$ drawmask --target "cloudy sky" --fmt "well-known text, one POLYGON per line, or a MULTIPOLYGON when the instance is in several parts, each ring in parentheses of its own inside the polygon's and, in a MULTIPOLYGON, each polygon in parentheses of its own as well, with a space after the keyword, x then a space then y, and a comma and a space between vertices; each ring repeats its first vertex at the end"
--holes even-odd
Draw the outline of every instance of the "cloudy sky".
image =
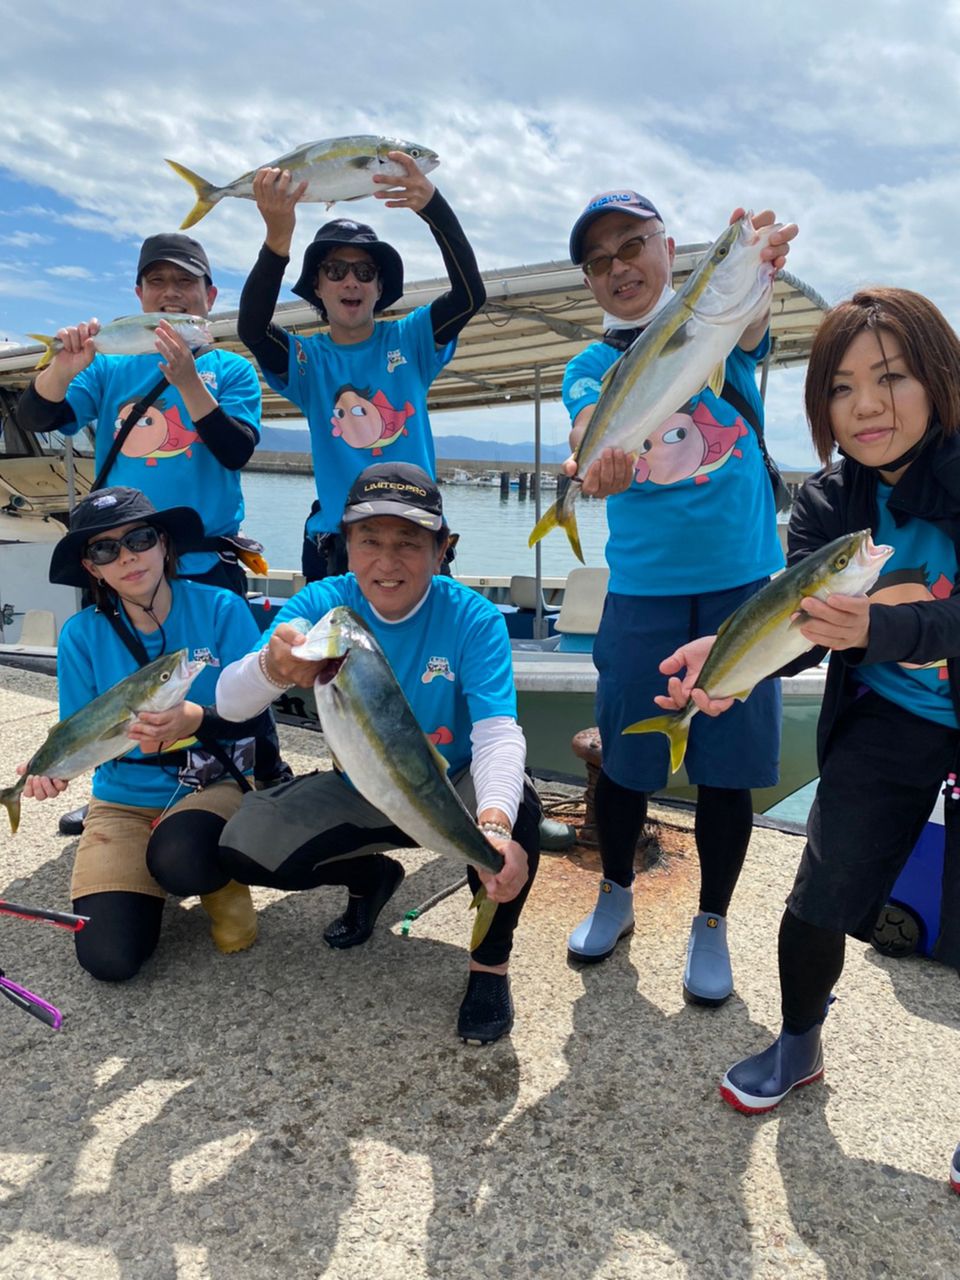
MULTIPOLYGON (((163 162, 168 155, 213 180, 226 181, 305 141, 357 132, 400 135, 436 149, 443 163, 433 176, 462 218, 483 270, 563 258, 570 224, 592 192, 632 185, 656 201, 678 243, 712 240, 736 205, 771 208, 802 226, 788 266, 832 302, 864 283, 895 283, 924 291, 960 325, 960 276, 953 262, 960 191, 957 132, 960 115, 960 5, 953 0, 809 0, 799 7, 754 0, 688 0, 576 3, 566 0, 483 0, 461 7, 437 0, 359 0, 338 7, 313 0, 277 0, 268 8, 222 0, 133 7, 127 0, 46 1, 41 20, 29 4, 5 5, 0 128, 0 338, 49 331, 95 314, 103 320, 138 308, 132 290, 137 249, 144 235, 177 227, 193 201, 192 191, 163 162)), ((253 203, 227 200, 199 225, 221 292, 218 306, 235 306, 263 228, 253 203)), ((800 406, 802 375, 792 371, 771 377, 767 429, 774 455, 787 465, 811 463, 800 406)), ((380 233, 400 248, 411 280, 440 274, 440 257, 425 227, 409 213, 370 202, 364 207, 380 233)), ((436 416, 435 431, 515 440, 532 433, 526 410, 436 416)), ((307 206, 293 248, 297 264, 323 210, 307 206)), ((565 429, 561 407, 545 413, 545 436, 559 441, 565 429)))

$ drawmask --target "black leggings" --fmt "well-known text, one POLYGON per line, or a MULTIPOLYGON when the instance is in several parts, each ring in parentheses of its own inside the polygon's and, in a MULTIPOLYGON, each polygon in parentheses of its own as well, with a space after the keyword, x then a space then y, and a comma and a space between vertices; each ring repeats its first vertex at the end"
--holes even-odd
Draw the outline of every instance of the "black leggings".
MULTIPOLYGON (((700 785, 698 789, 695 824, 695 835, 701 874, 699 910, 725 917, 744 862, 752 830, 753 817, 751 792, 747 790, 729 790, 700 785)), ((601 769, 596 786, 596 821, 604 876, 623 887, 629 886, 633 881, 635 851, 647 814, 647 794, 618 785, 601 769)))
POLYGON ((101 981, 121 982, 133 978, 157 947, 165 899, 140 893, 117 891, 91 894, 73 900, 73 912, 90 917, 89 923, 75 935, 76 954, 81 967, 101 981))
POLYGON ((831 991, 842 971, 845 957, 845 932, 805 923, 787 909, 781 920, 778 943, 782 1017, 785 1030, 800 1035, 822 1020, 831 991))

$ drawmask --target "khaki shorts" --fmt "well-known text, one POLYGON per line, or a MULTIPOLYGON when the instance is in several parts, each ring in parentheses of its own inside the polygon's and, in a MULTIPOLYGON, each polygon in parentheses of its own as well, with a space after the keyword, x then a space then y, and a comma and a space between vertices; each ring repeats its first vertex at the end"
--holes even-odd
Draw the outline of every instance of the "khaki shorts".
POLYGON ((133 892, 165 899, 167 893, 149 874, 146 864, 146 849, 158 819, 193 810, 213 813, 227 821, 239 808, 244 794, 234 781, 224 781, 188 794, 165 811, 157 807, 132 806, 92 799, 76 854, 70 891, 72 901, 91 894, 105 892, 133 892))

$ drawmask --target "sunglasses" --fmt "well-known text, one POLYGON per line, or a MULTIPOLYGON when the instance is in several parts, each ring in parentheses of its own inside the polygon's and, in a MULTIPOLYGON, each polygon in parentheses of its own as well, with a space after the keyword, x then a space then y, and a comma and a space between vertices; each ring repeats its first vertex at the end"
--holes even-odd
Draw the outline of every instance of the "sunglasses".
POLYGON ((114 562, 120 554, 122 546, 134 554, 148 551, 157 545, 159 540, 159 531, 151 525, 131 529, 119 538, 104 538, 89 542, 86 551, 86 558, 96 565, 101 566, 114 562))
POLYGON ((616 253, 611 255, 605 254, 599 255, 584 263, 582 268, 586 275, 593 277, 603 276, 609 272, 615 257, 625 264, 634 260, 642 254, 648 240, 664 234, 664 228, 660 230, 630 238, 620 245, 616 253))
POLYGON ((345 279, 348 273, 352 272, 357 280, 363 284, 370 283, 377 279, 379 272, 375 264, 364 261, 356 262, 333 258, 327 258, 319 264, 319 269, 330 282, 339 282, 345 279))

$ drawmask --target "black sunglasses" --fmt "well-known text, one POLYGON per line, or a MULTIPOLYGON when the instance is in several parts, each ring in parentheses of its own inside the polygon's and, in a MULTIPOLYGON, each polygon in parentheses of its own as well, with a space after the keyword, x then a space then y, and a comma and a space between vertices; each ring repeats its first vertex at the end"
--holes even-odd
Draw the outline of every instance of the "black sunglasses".
POLYGON ((159 540, 159 532, 154 526, 146 525, 128 531, 119 538, 104 538, 92 541, 87 545, 86 556, 94 565, 101 566, 112 563, 119 557, 122 546, 133 553, 141 553, 149 550, 156 546, 159 540))
POLYGON ((597 277, 607 274, 611 269, 614 258, 618 258, 621 262, 626 263, 635 259, 643 253, 647 241, 665 233, 662 228, 653 232, 636 236, 624 241, 613 255, 602 254, 595 257, 583 264, 583 270, 589 277, 597 277))
POLYGON ((351 271, 359 282, 365 284, 376 280, 379 273, 377 266, 371 262, 361 261, 354 262, 335 258, 326 258, 319 265, 319 270, 332 282, 341 282, 351 271))

